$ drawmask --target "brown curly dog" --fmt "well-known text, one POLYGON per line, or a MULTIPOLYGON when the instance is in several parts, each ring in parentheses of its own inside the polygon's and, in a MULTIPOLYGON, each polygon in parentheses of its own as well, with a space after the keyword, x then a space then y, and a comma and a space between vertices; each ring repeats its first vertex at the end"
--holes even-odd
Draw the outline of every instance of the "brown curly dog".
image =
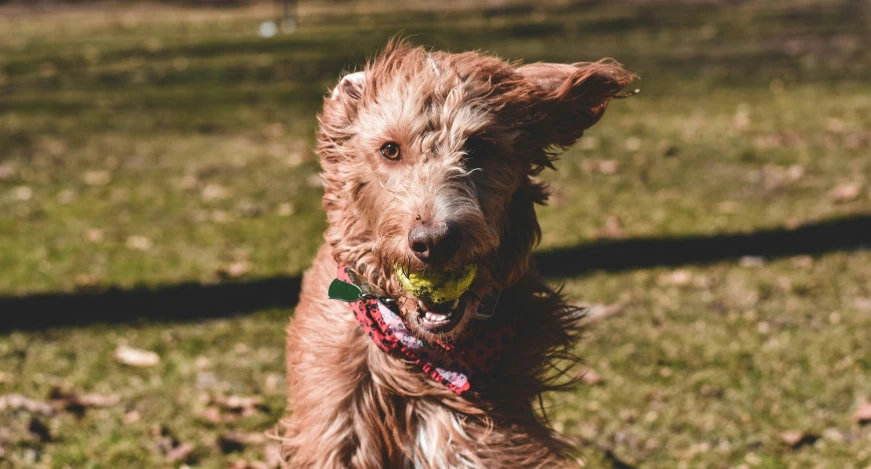
POLYGON ((449 54, 393 41, 363 71, 346 75, 326 99, 319 120, 318 148, 325 190, 323 201, 329 223, 324 244, 303 280, 300 304, 288 328, 287 376, 290 393, 288 416, 280 425, 286 466, 296 468, 547 468, 577 465, 572 446, 550 428, 539 405, 541 393, 572 384, 562 370, 578 360, 571 351, 579 332, 579 313, 537 275, 530 263, 530 254, 541 234, 534 207, 547 201, 549 191, 535 176, 553 164, 555 150, 571 145, 601 117, 609 100, 633 79, 631 74, 613 62, 521 65, 478 53, 449 54), (400 281, 418 275, 437 284, 425 295, 400 281), (462 296, 439 290, 442 280, 462 296))

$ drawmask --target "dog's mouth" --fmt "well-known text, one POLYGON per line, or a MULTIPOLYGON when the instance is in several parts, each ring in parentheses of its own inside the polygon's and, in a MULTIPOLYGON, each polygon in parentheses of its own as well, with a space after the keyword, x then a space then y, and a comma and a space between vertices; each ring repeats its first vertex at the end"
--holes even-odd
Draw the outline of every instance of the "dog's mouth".
POLYGON ((453 331, 462 320, 465 313, 467 299, 462 297, 455 300, 436 305, 428 304, 422 300, 417 299, 417 308, 416 321, 418 327, 428 332, 436 334, 443 334, 453 331))
POLYGON ((477 277, 478 267, 477 263, 469 263, 456 270, 431 270, 409 271, 395 265, 394 272, 403 290, 399 305, 410 327, 426 339, 443 339, 457 334, 467 321, 467 311, 477 297, 469 290, 477 277))

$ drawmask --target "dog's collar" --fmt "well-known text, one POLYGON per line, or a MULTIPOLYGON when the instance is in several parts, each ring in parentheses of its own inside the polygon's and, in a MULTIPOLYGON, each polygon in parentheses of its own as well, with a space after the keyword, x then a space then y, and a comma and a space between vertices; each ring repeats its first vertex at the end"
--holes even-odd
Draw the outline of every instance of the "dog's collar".
MULTIPOLYGON (((361 278, 352 269, 339 265, 337 278, 330 286, 328 293, 329 298, 347 302, 363 332, 382 351, 400 356, 418 365, 426 375, 460 395, 469 390, 471 386, 470 380, 475 374, 488 372, 496 366, 502 354, 509 346, 515 334, 518 317, 500 317, 490 321, 479 321, 472 325, 473 332, 456 344, 452 341, 427 343, 412 333, 399 313, 394 298, 385 298, 373 292, 370 286, 358 283, 361 278)), ((498 294, 492 304, 493 310, 498 302, 498 294)))
MULTIPOLYGON (((380 289, 373 287, 352 269, 346 268, 349 281, 344 281, 340 278, 337 278, 332 281, 328 289, 328 298, 345 302, 354 302, 364 300, 378 300, 386 305, 391 306, 396 303, 396 299, 382 294, 380 289)), ((495 293, 487 296, 482 299, 472 319, 481 320, 489 320, 494 316, 502 293, 501 289, 495 293)))

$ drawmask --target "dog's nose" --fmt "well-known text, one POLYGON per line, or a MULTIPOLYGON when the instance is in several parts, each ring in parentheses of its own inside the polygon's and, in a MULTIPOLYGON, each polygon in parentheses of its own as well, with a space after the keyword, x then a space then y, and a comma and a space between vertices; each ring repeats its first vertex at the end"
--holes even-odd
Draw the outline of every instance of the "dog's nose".
POLYGON ((450 224, 445 223, 441 223, 432 226, 426 225, 419 225, 414 227, 408 234, 408 242, 411 249, 414 254, 418 259, 429 262, 448 260, 456 252, 459 247, 460 235, 460 230, 450 224))

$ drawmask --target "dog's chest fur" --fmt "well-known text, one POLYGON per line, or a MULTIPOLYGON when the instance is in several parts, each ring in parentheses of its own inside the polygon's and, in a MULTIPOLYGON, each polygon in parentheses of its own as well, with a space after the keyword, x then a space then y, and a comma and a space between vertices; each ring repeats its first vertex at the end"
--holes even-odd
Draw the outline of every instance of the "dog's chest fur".
POLYGON ((467 453, 468 449, 473 447, 477 444, 471 439, 464 429, 463 416, 449 409, 432 407, 423 418, 419 417, 417 427, 415 432, 416 436, 415 444, 420 456, 414 460, 411 467, 415 469, 440 468, 475 469, 482 468, 475 461, 475 455, 467 453), (447 447, 442 447, 439 442, 447 442, 447 447))

